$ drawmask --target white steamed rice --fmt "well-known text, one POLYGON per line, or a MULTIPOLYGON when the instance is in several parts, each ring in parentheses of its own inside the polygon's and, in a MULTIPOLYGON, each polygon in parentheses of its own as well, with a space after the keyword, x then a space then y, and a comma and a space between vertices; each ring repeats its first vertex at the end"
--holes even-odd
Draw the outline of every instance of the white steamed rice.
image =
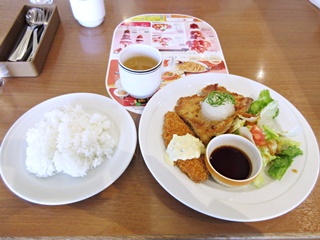
POLYGON ((95 168, 101 164, 106 160, 112 157, 116 145, 116 141, 110 134, 111 127, 111 122, 103 115, 97 113, 91 114, 84 111, 80 105, 71 106, 73 105, 67 105, 49 112, 45 115, 43 120, 33 127, 28 129, 26 139, 27 143, 26 156, 26 166, 28 171, 39 177, 47 177, 62 173, 70 175, 73 177, 81 177, 86 175, 88 170, 95 168))

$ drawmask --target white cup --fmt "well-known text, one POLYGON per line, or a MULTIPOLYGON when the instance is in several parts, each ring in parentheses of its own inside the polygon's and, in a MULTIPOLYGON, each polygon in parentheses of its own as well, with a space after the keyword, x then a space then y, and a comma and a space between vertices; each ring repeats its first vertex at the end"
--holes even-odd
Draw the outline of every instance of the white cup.
POLYGON ((105 11, 104 0, 70 0, 70 3, 74 18, 83 26, 86 27, 95 27, 99 25, 103 22, 105 15, 105 11))
POLYGON ((156 48, 148 45, 142 44, 135 44, 127 47, 121 50, 118 58, 120 79, 122 88, 129 94, 133 97, 138 99, 142 99, 147 98, 153 95, 159 88, 161 84, 162 80, 162 64, 163 60, 160 51, 156 48), (125 61, 132 57, 136 57, 137 56, 146 56, 156 60, 157 64, 153 67, 149 69, 145 70, 136 70, 128 68, 124 64, 125 61))

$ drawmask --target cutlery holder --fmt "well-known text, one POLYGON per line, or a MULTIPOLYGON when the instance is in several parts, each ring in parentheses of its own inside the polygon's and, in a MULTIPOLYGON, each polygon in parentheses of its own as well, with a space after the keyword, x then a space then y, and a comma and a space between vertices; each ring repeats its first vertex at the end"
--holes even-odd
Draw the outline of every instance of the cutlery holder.
MULTIPOLYGON (((47 5, 24 5, 22 9, 13 24, 0 46, 0 76, 5 77, 34 77, 38 76, 41 72, 45 62, 51 46, 53 40, 56 32, 60 23, 60 18, 58 10, 55 4, 49 4, 47 5), (46 27, 43 32, 36 52, 33 60, 29 61, 23 61, 13 62, 7 61, 10 55, 18 44, 25 31, 27 27, 27 23, 25 19, 25 16, 28 10, 33 7, 46 8, 52 10, 51 16, 46 27)), ((30 40, 32 41, 32 37, 30 40)))

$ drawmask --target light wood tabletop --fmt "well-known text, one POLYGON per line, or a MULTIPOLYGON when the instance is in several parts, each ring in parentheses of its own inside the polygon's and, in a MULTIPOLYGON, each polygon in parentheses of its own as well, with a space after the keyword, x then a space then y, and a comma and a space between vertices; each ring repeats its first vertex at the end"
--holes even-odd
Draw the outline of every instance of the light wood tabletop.
MULTIPOLYGON (((135 15, 151 13, 184 14, 197 17, 211 25, 218 35, 229 73, 252 79, 271 88, 283 96, 297 108, 309 123, 318 141, 320 137, 320 10, 306 0, 249 0, 235 1, 213 0, 183 1, 105 0, 106 16, 104 22, 96 28, 83 28, 73 17, 69 1, 65 0, 54 0, 59 12, 61 21, 52 44, 41 74, 37 77, 5 78, 5 86, 0 95, 0 143, 16 120, 31 108, 44 101, 57 96, 69 93, 86 92, 108 96, 105 81, 114 29, 124 20, 135 15)), ((123 174, 110 186, 101 192, 85 200, 71 204, 56 206, 48 206, 31 203, 18 197, 10 191, 1 178, 0 185, 0 237, 10 237, 78 239, 99 238, 166 238, 273 239, 281 238, 294 239, 320 238, 320 186, 318 181, 306 199, 295 208, 283 215, 269 220, 254 222, 239 222, 227 221, 205 215, 188 207, 169 194, 157 181, 150 172, 143 159, 138 143, 130 164, 123 174)), ((0 42, 2 42, 24 4, 28 4, 28 0, 1 0, 0 5, 0 42)), ((138 131, 139 123, 141 115, 130 112, 138 131)))

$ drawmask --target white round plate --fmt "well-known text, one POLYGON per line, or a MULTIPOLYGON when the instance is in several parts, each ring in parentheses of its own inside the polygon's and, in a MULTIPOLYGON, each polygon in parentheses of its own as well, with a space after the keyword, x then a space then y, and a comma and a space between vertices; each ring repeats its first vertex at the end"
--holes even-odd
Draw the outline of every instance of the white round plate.
POLYGON ((139 140, 141 151, 147 166, 155 178, 164 189, 179 201, 193 209, 204 214, 221 219, 242 222, 261 221, 279 216, 288 212, 297 206, 309 195, 317 180, 319 169, 319 150, 315 136, 308 123, 298 110, 286 99, 271 89, 255 81, 238 76, 219 73, 206 73, 183 78, 169 84, 156 93, 148 103, 141 117, 139 129, 139 140), (224 86, 229 90, 256 99, 262 89, 269 89, 271 94, 272 98, 279 101, 280 113, 277 118, 276 127, 285 130, 289 130, 297 126, 301 127, 303 131, 293 139, 300 142, 304 154, 295 158, 293 164, 280 181, 274 180, 266 176, 264 185, 259 189, 251 185, 240 188, 229 188, 219 185, 211 178, 205 182, 198 184, 193 182, 176 167, 170 166, 164 162, 164 154, 165 148, 162 137, 162 131, 164 116, 167 111, 173 110, 178 99, 183 96, 189 96, 197 93, 206 85, 215 83, 224 86))
POLYGON ((43 102, 34 107, 21 116, 13 125, 9 130, 3 140, 0 150, 0 170, 3 181, 13 193, 26 200, 34 203, 46 205, 59 205, 72 203, 86 199, 100 192, 105 189, 120 177, 130 163, 136 148, 137 138, 136 127, 129 113, 118 103, 104 96, 90 93, 74 93, 56 97, 43 102), (67 103, 81 105, 86 112, 99 113, 105 115, 110 120, 113 127, 111 131, 112 136, 117 139, 118 143, 117 147, 112 159, 107 160, 95 169, 89 170, 86 177, 75 178, 65 174, 57 175, 45 178, 40 178, 28 172, 25 165, 27 143, 26 142, 26 133, 29 128, 34 127, 36 123, 40 122, 46 113, 56 108, 64 106, 67 103))

